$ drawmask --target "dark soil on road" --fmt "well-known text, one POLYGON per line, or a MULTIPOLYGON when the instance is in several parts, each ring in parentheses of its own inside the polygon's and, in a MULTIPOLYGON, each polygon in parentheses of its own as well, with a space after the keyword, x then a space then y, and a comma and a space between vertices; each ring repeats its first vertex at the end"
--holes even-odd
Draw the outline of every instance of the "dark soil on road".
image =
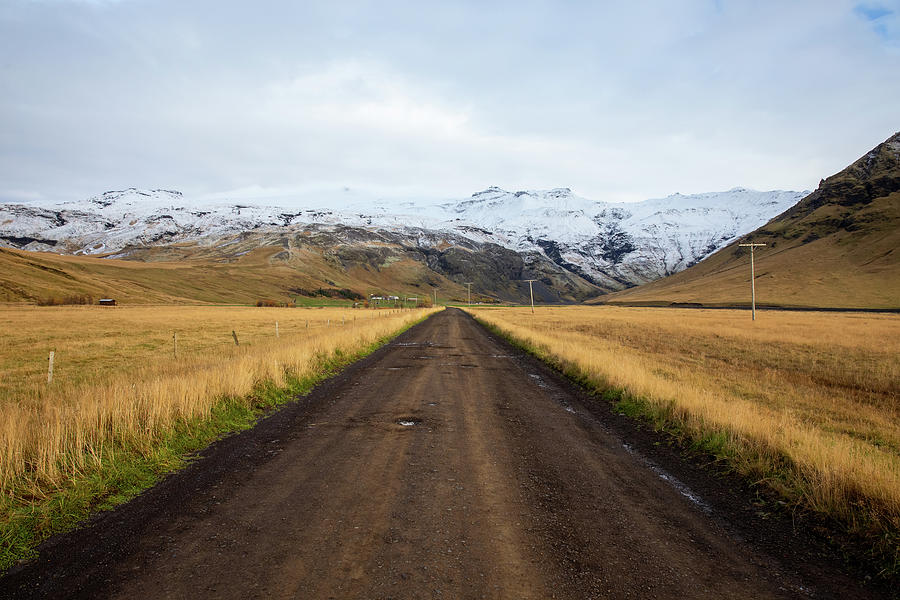
POLYGON ((7 598, 556 598, 869 598, 878 594, 844 573, 840 563, 809 543, 804 532, 759 518, 739 489, 681 460, 651 432, 643 431, 545 366, 486 331, 462 311, 450 309, 436 315, 249 430, 216 442, 195 462, 119 509, 99 515, 75 532, 51 539, 40 548, 40 557, 0 578, 0 597, 7 598))

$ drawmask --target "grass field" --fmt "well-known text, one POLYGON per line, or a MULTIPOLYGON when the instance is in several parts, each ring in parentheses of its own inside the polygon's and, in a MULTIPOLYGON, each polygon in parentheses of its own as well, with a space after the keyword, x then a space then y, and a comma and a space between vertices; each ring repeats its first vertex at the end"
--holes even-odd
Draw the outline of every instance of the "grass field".
POLYGON ((238 356, 278 343, 288 344, 309 334, 323 334, 331 324, 331 333, 345 330, 337 329, 342 324, 361 325, 397 312, 332 308, 299 309, 207 306, 129 306, 110 308, 91 306, 54 307, 0 306, 0 330, 3 334, 5 348, 0 353, 0 370, 4 375, 0 385, 0 403, 29 404, 44 402, 48 396, 85 383, 100 383, 117 374, 149 369, 153 371, 171 369, 209 353, 224 357, 238 356), (54 383, 47 387, 48 352, 55 351, 54 383), (173 334, 177 335, 178 360, 173 360, 173 334), (235 346, 232 331, 236 333, 240 346, 235 346), (276 321, 280 338, 276 340, 276 321))
POLYGON ((197 449, 225 430, 248 425, 260 409, 290 398, 279 390, 301 391, 336 364, 343 364, 432 311, 428 310, 378 310, 327 308, 184 307, 0 307, 0 373, 0 545, 0 570, 44 536, 72 525, 72 518, 108 501, 110 496, 132 493, 180 460, 179 451, 197 449), (55 352, 52 384, 47 381, 49 351, 55 352))
POLYGON ((753 323, 747 311, 600 307, 539 308, 534 316, 529 309, 470 309, 473 314, 599 390, 615 390, 620 410, 649 417, 728 460, 738 470, 773 488, 793 502, 838 519, 852 530, 867 532, 880 539, 897 569, 897 534, 900 530, 900 315, 763 311, 753 323))

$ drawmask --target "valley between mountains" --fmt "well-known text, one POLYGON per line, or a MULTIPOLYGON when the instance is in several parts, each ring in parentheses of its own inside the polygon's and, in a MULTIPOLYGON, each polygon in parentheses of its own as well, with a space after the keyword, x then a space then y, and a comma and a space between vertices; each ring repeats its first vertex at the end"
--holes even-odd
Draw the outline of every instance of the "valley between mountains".
POLYGON ((582 198, 567 189, 509 192, 493 187, 456 201, 396 201, 349 190, 241 202, 220 197, 186 198, 176 191, 127 189, 76 202, 0 204, 0 301, 36 301, 49 296, 79 295, 116 297, 131 302, 292 302, 314 290, 351 290, 360 297, 389 294, 443 301, 467 301, 470 283, 475 302, 527 302, 531 296, 526 280, 532 280, 535 300, 548 303, 604 302, 661 305, 747 306, 747 254, 738 244, 753 240, 767 245, 760 255, 760 301, 775 307, 900 309, 900 266, 895 250, 900 243, 900 132, 822 182, 813 193, 733 189, 726 192, 672 196, 635 203, 605 203, 582 198))

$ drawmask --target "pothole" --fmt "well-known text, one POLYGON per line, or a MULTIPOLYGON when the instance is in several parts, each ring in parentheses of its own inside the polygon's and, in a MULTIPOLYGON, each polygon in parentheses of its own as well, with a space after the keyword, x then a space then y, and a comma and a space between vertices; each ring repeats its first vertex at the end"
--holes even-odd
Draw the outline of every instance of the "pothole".
POLYGON ((431 348, 454 349, 456 346, 451 346, 443 345, 430 341, 423 341, 421 342, 394 342, 393 345, 400 347, 420 347, 431 348))
POLYGON ((403 427, 411 427, 420 424, 421 420, 416 418, 408 417, 404 417, 396 421, 397 424, 403 427))

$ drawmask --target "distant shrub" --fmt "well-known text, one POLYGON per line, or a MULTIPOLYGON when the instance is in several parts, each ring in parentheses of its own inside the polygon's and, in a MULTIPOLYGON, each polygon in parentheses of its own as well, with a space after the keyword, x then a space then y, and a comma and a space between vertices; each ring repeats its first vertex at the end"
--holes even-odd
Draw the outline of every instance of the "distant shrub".
POLYGON ((348 289, 345 288, 337 290, 338 295, 349 300, 363 300, 364 296, 358 293, 348 289))
POLYGON ((332 298, 341 298, 349 300, 363 300, 365 296, 346 288, 320 288, 313 290, 309 290, 301 288, 294 288, 288 291, 290 291, 302 296, 310 297, 314 297, 318 296, 332 298))
POLYGON ((81 305, 89 305, 94 303, 93 297, 89 295, 72 295, 68 296, 51 296, 37 299, 35 303, 39 306, 81 305))
POLYGON ((259 299, 256 304, 257 307, 276 307, 283 306, 283 304, 271 299, 259 299))

